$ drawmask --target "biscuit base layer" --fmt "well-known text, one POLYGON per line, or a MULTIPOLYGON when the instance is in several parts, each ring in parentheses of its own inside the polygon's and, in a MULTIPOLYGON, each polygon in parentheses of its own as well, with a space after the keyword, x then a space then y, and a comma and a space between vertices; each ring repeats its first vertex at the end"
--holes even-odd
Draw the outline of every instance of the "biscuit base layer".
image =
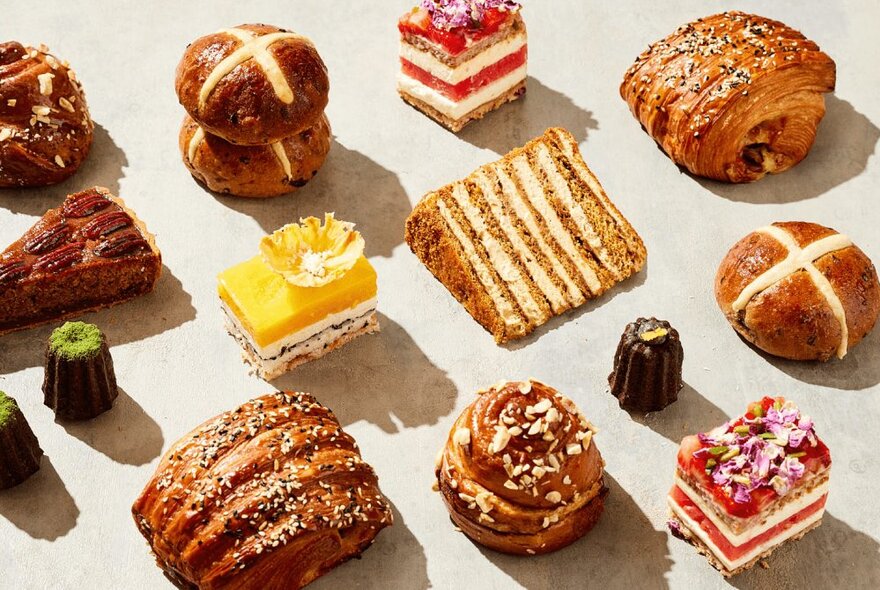
POLYGON ((227 327, 227 331, 238 341, 242 348, 242 357, 245 362, 253 367, 256 374, 263 379, 270 381, 275 379, 301 365, 320 358, 361 336, 380 332, 380 327, 374 311, 364 327, 344 334, 320 349, 312 352, 296 356, 285 363, 271 370, 264 369, 260 359, 250 345, 241 341, 242 336, 227 327))
POLYGON ((681 534, 674 535, 694 546, 698 553, 704 556, 710 564, 722 574, 726 579, 737 575, 753 567, 756 563, 769 557, 778 548, 792 542, 798 541, 805 535, 823 523, 821 518, 804 530, 780 543, 771 547, 743 565, 733 570, 728 570, 715 556, 711 549, 691 532, 683 522, 670 511, 669 517, 671 521, 677 524, 681 534))
POLYGON ((425 102, 402 90, 397 90, 403 100, 451 131, 457 133, 470 123, 481 118, 505 104, 513 101, 524 95, 526 91, 526 80, 522 80, 505 93, 477 107, 457 120, 445 115, 425 102))

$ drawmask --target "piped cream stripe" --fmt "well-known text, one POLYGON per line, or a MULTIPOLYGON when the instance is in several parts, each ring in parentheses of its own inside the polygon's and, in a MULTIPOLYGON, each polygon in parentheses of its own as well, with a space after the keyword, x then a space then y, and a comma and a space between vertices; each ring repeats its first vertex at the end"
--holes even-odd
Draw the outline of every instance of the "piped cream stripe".
POLYGON ((491 168, 501 183, 504 194, 508 196, 507 202, 512 208, 515 215, 523 221, 529 234, 534 238, 543 254, 551 263, 556 274, 561 278, 567 289, 567 298, 575 306, 581 305, 586 299, 578 286, 569 274, 567 269, 559 259, 554 251, 546 241, 532 212, 514 182, 498 164, 492 164, 491 168))
POLYGON ((554 134, 564 154, 572 164, 579 177, 589 188, 605 210, 615 221, 620 235, 626 242, 630 252, 635 252, 640 249, 632 236, 633 232, 625 231, 630 225, 611 202, 598 180, 590 170, 582 161, 576 144, 572 143, 569 138, 558 132, 554 134))
POLYGON ((490 264, 496 271, 503 282, 507 284, 518 304, 525 314, 529 321, 537 325, 544 323, 549 317, 541 308, 532 295, 527 282, 517 265, 495 238, 489 230, 480 212, 470 201, 466 186, 461 182, 457 182, 452 189, 452 196, 459 208, 474 231, 479 242, 483 244, 488 256, 490 264))
POLYGON ((292 180, 292 170, 290 161, 281 142, 273 142, 271 147, 276 157, 284 170, 285 173, 288 180, 292 180))
POLYGON ((537 145, 537 161, 547 174, 556 196, 568 211, 578 230, 600 262, 617 280, 622 280, 620 270, 610 258, 603 242, 593 227, 581 205, 574 199, 567 181, 563 178, 550 154, 548 147, 542 143, 537 145))
POLYGON ((840 326, 841 338, 837 353, 839 358, 843 358, 847 353, 848 345, 848 329, 845 311, 839 298, 827 278, 814 266, 813 262, 829 253, 852 246, 851 240, 843 234, 835 234, 812 243, 802 249, 788 232, 776 226, 768 226, 755 231, 769 235, 788 249, 788 255, 784 260, 758 276, 753 282, 746 286, 732 305, 732 309, 737 312, 743 310, 755 296, 794 273, 802 269, 806 271, 832 310, 840 326))
POLYGON ((595 272, 588 264, 559 218, 554 208, 547 198, 543 187, 531 167, 526 156, 521 155, 513 160, 513 165, 516 172, 524 186, 526 196, 548 225, 551 234, 560 244, 581 274, 588 287, 594 293, 601 292, 602 286, 595 272))
POLYGON ((511 303, 505 296, 504 292, 496 283, 489 269, 479 256, 474 245, 453 216, 442 198, 438 198, 438 210, 467 256, 478 278, 492 300, 499 315, 507 326, 514 328, 522 328, 522 322, 511 303))
POLYGON ((198 148, 205 138, 205 132, 201 126, 197 126, 196 130, 188 143, 188 148, 187 153, 189 162, 193 163, 198 148))
POLYGON ((529 247, 519 234, 505 210, 495 190, 495 186, 489 180, 483 171, 479 169, 473 177, 480 189, 494 217, 536 284, 550 304, 554 313, 559 314, 565 311, 571 307, 565 296, 551 279, 543 267, 536 262, 534 255, 529 247))
POLYGON ((268 50, 271 45, 279 41, 290 39, 306 39, 299 34, 288 32, 277 32, 257 37, 247 31, 240 29, 224 29, 219 32, 234 36, 241 41, 242 45, 218 64, 206 79, 200 91, 199 102, 199 109, 203 108, 208 98, 220 81, 236 67, 249 59, 253 59, 260 65, 277 96, 283 103, 288 104, 293 103, 294 95, 282 71, 274 57, 268 50))

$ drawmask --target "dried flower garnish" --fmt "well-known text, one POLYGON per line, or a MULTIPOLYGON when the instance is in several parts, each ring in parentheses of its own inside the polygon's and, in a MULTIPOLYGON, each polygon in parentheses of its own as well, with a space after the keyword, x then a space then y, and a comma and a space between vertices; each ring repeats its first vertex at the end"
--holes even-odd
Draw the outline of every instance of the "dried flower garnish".
POLYGON ((460 28, 478 28, 482 22, 485 12, 495 9, 503 12, 507 11, 512 12, 518 11, 522 6, 514 0, 422 0, 421 4, 430 14, 433 26, 438 29, 445 30, 460 28))
POLYGON ((353 267, 364 251, 365 243, 360 233, 354 230, 354 224, 336 220, 333 213, 326 213, 323 226, 318 218, 312 217, 301 219, 299 224, 289 224, 262 239, 260 245, 262 256, 267 265, 286 279, 291 284, 302 287, 320 287, 340 278, 353 267))
POLYGON ((748 503, 751 499, 751 493, 757 489, 772 487, 778 496, 785 496, 804 475, 805 467, 801 460, 807 449, 819 444, 810 417, 802 415, 795 404, 782 398, 765 398, 761 401, 751 405, 747 414, 712 431, 698 435, 703 447, 694 453, 694 458, 706 458, 706 471, 713 483, 721 487, 737 503, 748 503))

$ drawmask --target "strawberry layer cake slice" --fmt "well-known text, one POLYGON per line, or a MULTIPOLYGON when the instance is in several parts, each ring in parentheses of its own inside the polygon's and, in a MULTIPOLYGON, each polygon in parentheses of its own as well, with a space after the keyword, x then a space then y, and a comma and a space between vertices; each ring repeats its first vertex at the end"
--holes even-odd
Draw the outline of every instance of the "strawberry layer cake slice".
POLYGON ((400 18, 398 25, 401 36, 401 70, 398 77, 398 91, 404 100, 454 132, 525 93, 527 72, 527 34, 518 3, 511 0, 423 0, 421 4, 400 18))
POLYGON ((725 576, 732 576, 750 567, 787 541, 798 539, 821 523, 827 497, 831 459, 829 449, 817 436, 810 418, 802 414, 793 403, 782 398, 766 398, 750 405, 745 415, 707 433, 685 437, 679 450, 675 481, 667 499, 672 516, 669 524, 672 534, 691 543, 725 576))

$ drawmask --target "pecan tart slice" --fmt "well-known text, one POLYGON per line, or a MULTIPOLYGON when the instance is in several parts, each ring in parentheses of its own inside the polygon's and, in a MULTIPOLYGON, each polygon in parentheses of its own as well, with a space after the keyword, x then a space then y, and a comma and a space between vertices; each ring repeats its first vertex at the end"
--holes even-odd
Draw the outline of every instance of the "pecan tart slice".
POLYGON ((95 187, 67 197, 60 207, 49 211, 18 240, 0 254, 0 335, 41 324, 71 317, 126 301, 152 291, 162 271, 161 254, 146 227, 124 203, 104 188, 95 187))

